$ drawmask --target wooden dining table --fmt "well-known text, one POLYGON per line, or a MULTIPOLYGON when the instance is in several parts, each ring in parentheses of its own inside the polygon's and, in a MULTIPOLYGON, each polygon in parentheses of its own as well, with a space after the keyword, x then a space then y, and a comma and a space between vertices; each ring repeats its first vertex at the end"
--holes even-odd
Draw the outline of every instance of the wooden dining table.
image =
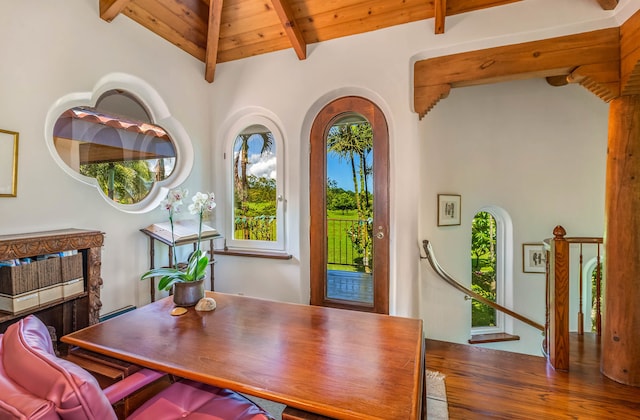
POLYGON ((214 311, 202 312, 189 308, 186 314, 175 316, 170 313, 174 307, 172 299, 168 297, 62 337, 64 343, 157 370, 281 403, 296 410, 338 419, 422 419, 424 386, 424 345, 422 320, 340 309, 280 302, 216 292, 207 292, 207 296, 215 299, 217 306, 214 311))

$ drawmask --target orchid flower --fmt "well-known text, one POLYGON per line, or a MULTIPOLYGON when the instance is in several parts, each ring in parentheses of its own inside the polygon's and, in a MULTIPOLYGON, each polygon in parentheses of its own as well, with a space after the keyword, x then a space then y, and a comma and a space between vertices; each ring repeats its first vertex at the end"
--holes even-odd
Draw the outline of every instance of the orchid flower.
MULTIPOLYGON (((197 192, 192 199, 193 203, 189 205, 189 209, 190 213, 199 217, 199 228, 196 249, 190 256, 185 269, 181 270, 178 268, 177 259, 175 251, 173 252, 174 258, 174 266, 166 268, 155 268, 142 275, 141 279, 159 276, 161 278, 158 284, 158 290, 171 290, 172 285, 179 282, 188 282, 200 280, 205 274, 209 261, 208 257, 204 255, 200 247, 201 234, 204 215, 212 211, 216 206, 214 193, 197 192)), ((177 188, 169 191, 166 199, 162 201, 161 205, 169 212, 169 216, 172 232, 172 240, 175 248, 173 215, 180 211, 180 207, 183 203, 182 200, 189 192, 185 189, 181 189, 177 188)))
MULTIPOLYGON (((179 213, 183 204, 182 199, 188 194, 188 190, 184 189, 177 188, 169 191, 165 200, 162 201, 161 204, 169 213, 169 219, 171 227, 172 237, 172 243, 175 244, 173 217, 174 213, 179 213)), ((174 266, 178 267, 177 266, 177 257, 174 250, 173 254, 174 256, 174 266)))
POLYGON ((203 216, 208 213, 212 211, 216 206, 214 193, 205 193, 197 192, 192 199, 193 203, 189 205, 189 209, 190 213, 199 216, 199 223, 198 242, 196 252, 200 252, 200 240, 202 228, 203 216))

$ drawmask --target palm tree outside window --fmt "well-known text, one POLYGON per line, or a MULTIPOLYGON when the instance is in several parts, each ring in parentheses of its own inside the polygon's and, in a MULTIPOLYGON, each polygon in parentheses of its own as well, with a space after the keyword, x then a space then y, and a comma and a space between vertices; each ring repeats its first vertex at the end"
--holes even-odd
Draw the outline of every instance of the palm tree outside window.
MULTIPOLYGON (((327 147, 328 157, 337 157, 338 161, 347 167, 352 180, 352 190, 347 191, 340 189, 340 193, 336 194, 337 186, 332 184, 330 178, 327 191, 327 211, 332 212, 349 210, 354 213, 355 223, 343 232, 352 245, 355 255, 351 263, 357 271, 372 273, 372 255, 373 245, 372 238, 373 196, 371 192, 373 151, 373 135, 370 123, 363 117, 355 113, 342 116, 331 126, 327 138, 327 147)), ((329 247, 329 255, 334 257, 335 261, 343 261, 343 258, 335 258, 335 251, 330 242, 329 247)), ((334 220, 330 218, 327 223, 331 229, 334 220)), ((341 231, 339 227, 331 230, 341 231)))
POLYGON ((231 176, 233 207, 231 221, 232 238, 227 237, 227 244, 232 247, 245 248, 283 249, 282 208, 282 199, 279 164, 280 144, 279 140, 272 129, 263 124, 256 123, 249 125, 237 134, 232 142, 231 176))

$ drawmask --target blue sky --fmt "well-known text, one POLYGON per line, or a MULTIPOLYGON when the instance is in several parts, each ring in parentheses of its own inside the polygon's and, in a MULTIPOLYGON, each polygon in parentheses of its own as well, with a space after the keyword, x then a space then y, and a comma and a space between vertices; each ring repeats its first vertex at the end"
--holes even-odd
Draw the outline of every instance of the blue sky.
MULTIPOLYGON (((344 190, 353 191, 353 178, 350 163, 344 159, 340 160, 331 153, 327 153, 327 177, 336 181, 339 188, 343 188, 344 190)), ((368 177, 369 191, 372 191, 372 177, 368 177)), ((368 163, 370 166, 373 159, 372 154, 369 154, 368 159, 368 163)))
POLYGON ((346 190, 353 191, 353 183, 351 171, 350 166, 346 160, 341 161, 331 153, 327 155, 327 174, 328 178, 336 181, 338 187, 346 190))
MULTIPOLYGON (((275 178, 276 159, 275 154, 275 144, 272 150, 264 155, 260 156, 260 149, 261 141, 249 140, 249 160, 251 164, 248 170, 249 174, 253 175, 275 178)), ((331 179, 337 182, 338 187, 346 190, 353 191, 353 183, 350 165, 346 159, 339 160, 333 153, 327 153, 327 176, 331 179)), ((372 156, 370 153, 369 160, 372 161, 372 156)))

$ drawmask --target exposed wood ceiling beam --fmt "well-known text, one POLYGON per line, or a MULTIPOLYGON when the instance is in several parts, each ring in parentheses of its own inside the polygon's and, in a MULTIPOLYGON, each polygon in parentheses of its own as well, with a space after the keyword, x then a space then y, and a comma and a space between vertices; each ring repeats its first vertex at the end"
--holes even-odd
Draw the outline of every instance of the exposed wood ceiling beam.
POLYGON ((217 59, 221 22, 222 6, 223 0, 210 0, 209 9, 208 23, 207 40, 205 58, 205 80, 211 83, 213 83, 217 59))
POLYGON ((615 9, 618 3, 618 0, 597 0, 603 10, 611 10, 615 9))
POLYGON ((621 61, 620 65, 621 83, 621 93, 624 95, 640 94, 640 11, 637 12, 622 25, 620 29, 620 39, 621 61))
POLYGON ((446 0, 434 0, 435 27, 435 34, 443 34, 445 31, 446 6, 446 0))
POLYGON ((607 102, 621 95, 627 95, 640 94, 640 46, 638 40, 640 40, 640 14, 636 14, 620 28, 620 41, 621 59, 615 61, 579 66, 569 74, 547 78, 548 83, 555 86, 561 86, 570 83, 578 83, 607 102), (625 66, 624 71, 620 66, 625 66))
POLYGON ((307 45, 297 24, 296 23, 294 13, 288 0, 271 0, 272 4, 284 28, 286 34, 299 59, 302 60, 306 59, 307 55, 306 49, 307 45))
POLYGON ((546 77, 546 80, 549 85, 556 87, 565 86, 569 83, 568 79, 568 75, 557 75, 553 76, 550 76, 546 77))
POLYGON ((451 84, 443 84, 428 86, 414 90, 414 104, 419 104, 420 108, 417 108, 418 105, 414 105, 421 118, 429 112, 440 100, 448 97, 451 89, 451 84))
MULTIPOLYGON (((549 77, 569 74, 581 66, 620 61, 619 28, 610 28, 585 33, 462 53, 422 60, 414 63, 414 108, 421 118, 444 96, 434 95, 434 92, 443 92, 442 85, 457 87, 539 77, 549 77)), ((592 81, 608 80, 609 73, 605 72, 601 74, 594 68, 583 68, 584 74, 580 74, 581 80, 590 85, 592 81), (588 81, 586 76, 594 76, 588 81)), ((590 90, 600 92, 599 87, 589 87, 590 90)), ((616 89, 609 84, 607 89, 616 89)), ((604 97, 611 96, 605 92, 604 97)))
POLYGON ((107 22, 111 22, 126 6, 131 0, 100 0, 100 17, 107 22))
POLYGON ((580 66, 571 72, 567 77, 568 82, 573 83, 577 83, 586 88, 606 102, 620 96, 620 61, 617 60, 608 62, 592 64, 580 66))

